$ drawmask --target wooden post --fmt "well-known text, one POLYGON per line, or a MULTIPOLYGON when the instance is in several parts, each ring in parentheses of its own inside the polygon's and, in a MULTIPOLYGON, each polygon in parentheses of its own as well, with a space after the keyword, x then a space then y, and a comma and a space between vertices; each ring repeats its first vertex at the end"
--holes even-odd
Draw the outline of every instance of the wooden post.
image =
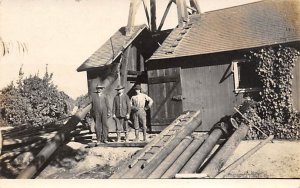
POLYGON ((261 142, 256 146, 249 151, 237 160, 230 165, 216 176, 216 178, 223 178, 234 169, 241 164, 246 160, 249 158, 265 145, 273 139, 275 137, 272 135, 268 137, 268 138, 261 142))
POLYGON ((186 22, 188 18, 187 8, 185 0, 176 0, 177 7, 178 21, 178 25, 179 27, 183 27, 184 26, 184 22, 186 22))
POLYGON ((137 174, 133 174, 133 176, 131 177, 138 178, 145 178, 149 176, 154 170, 174 149, 184 138, 192 133, 196 129, 200 126, 202 122, 200 116, 200 115, 198 112, 198 116, 194 116, 190 123, 186 125, 182 131, 178 133, 178 135, 171 140, 148 164, 144 167, 144 169, 137 174))
POLYGON ((192 8, 196 9, 196 13, 199 14, 201 13, 200 7, 197 1, 198 0, 190 0, 190 4, 192 8))
POLYGON ((3 143, 3 139, 2 132, 0 129, 0 155, 1 155, 3 143))
POLYGON ((204 169, 201 173, 206 174, 208 177, 213 178, 218 174, 220 170, 232 154, 235 150, 239 144, 245 137, 246 136, 249 129, 249 126, 243 123, 240 126, 232 135, 218 152, 212 159, 210 162, 204 169))
POLYGON ((150 19, 151 27, 151 31, 154 32, 155 32, 157 28, 156 25, 156 0, 150 0, 150 4, 151 20, 150 19))
POLYGON ((160 24, 158 28, 158 29, 160 32, 165 21, 167 15, 173 2, 173 0, 170 0, 169 3, 168 3, 162 18, 160 24))
POLYGON ((189 145, 186 149, 177 159, 170 167, 161 177, 161 178, 165 179, 165 178, 169 179, 170 178, 174 178, 175 174, 177 174, 191 157, 201 145, 207 137, 207 134, 203 135, 204 136, 194 138, 193 142, 189 145))
POLYGON ((196 152, 187 163, 180 172, 181 173, 185 174, 194 173, 199 169, 201 165, 217 143, 220 138, 223 134, 226 134, 228 128, 228 124, 221 122, 223 123, 218 124, 218 125, 222 124, 225 126, 218 128, 214 128, 214 129, 209 136, 196 152), (221 130, 224 129, 226 130, 221 130))
POLYGON ((131 32, 133 25, 134 27, 135 18, 139 4, 140 4, 141 0, 131 0, 130 2, 130 6, 128 20, 126 30, 126 35, 129 35, 131 32))
POLYGON ((188 136, 187 137, 183 139, 181 143, 177 146, 176 147, 168 157, 166 157, 160 165, 150 174, 148 178, 154 178, 152 179, 159 178, 163 175, 163 174, 174 162, 184 151, 189 145, 192 141, 193 140, 192 137, 188 136))
POLYGON ((76 126, 86 115, 90 110, 92 105, 90 104, 83 109, 79 109, 76 113, 76 114, 71 117, 68 121, 54 137, 39 153, 36 157, 30 164, 27 168, 22 171, 17 178, 20 179, 28 179, 33 177, 36 173, 50 157, 65 141, 68 137, 70 133, 76 126))

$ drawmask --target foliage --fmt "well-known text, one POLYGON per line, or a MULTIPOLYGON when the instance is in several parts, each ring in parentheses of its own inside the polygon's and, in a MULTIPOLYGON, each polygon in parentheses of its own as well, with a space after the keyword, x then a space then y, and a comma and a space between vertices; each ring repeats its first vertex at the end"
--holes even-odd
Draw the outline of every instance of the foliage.
POLYGON ((19 73, 19 79, 16 85, 12 83, 5 88, 1 90, 0 97, 0 101, 1 117, 5 120, 10 124, 14 126, 25 124, 37 126, 54 121, 58 119, 66 116, 68 112, 72 107, 72 99, 62 92, 58 91, 57 87, 52 82, 52 78, 53 74, 48 74, 47 70, 45 74, 42 79, 37 75, 31 75, 23 80, 22 67, 19 73))
MULTIPOLYGON (((279 46, 279 47, 264 48, 258 51, 250 53, 249 58, 250 60, 258 62, 258 66, 256 71, 262 83, 262 89, 259 94, 261 99, 257 104, 255 109, 256 113, 252 113, 251 120, 263 130, 267 134, 275 135, 275 138, 282 139, 295 139, 299 138, 299 132, 300 128, 298 115, 292 104, 292 89, 293 69, 295 65, 295 62, 300 54, 296 49, 288 47, 279 46)), ((250 137, 263 137, 262 134, 253 129, 249 134, 250 137)))

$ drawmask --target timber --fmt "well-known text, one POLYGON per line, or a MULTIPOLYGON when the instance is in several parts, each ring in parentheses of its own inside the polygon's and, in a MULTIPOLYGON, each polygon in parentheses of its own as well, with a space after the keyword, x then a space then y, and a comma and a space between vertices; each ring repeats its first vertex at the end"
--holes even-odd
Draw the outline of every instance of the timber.
POLYGON ((169 179, 170 178, 174 178, 175 174, 177 174, 191 157, 197 150, 201 145, 207 137, 207 134, 203 135, 204 136, 194 138, 193 142, 189 145, 186 149, 177 159, 170 167, 161 177, 161 178, 165 179, 165 178, 169 179))
POLYGON ((196 9, 196 13, 199 14, 201 13, 200 7, 197 1, 198 0, 190 0, 190 4, 192 8, 196 9))
POLYGON ((151 18, 150 22, 151 26, 151 31, 154 32, 155 32, 157 28, 156 25, 156 0, 150 0, 150 6, 151 18))
POLYGON ((227 141, 222 147, 216 154, 212 159, 210 162, 204 169, 201 173, 206 174, 207 174, 208 177, 213 178, 218 174, 220 170, 229 158, 233 153, 239 144, 245 137, 246 136, 249 129, 249 126, 243 123, 242 123, 239 128, 235 131, 227 141))
POLYGON ((178 25, 179 27, 183 27, 184 26, 184 22, 187 22, 188 17, 187 8, 185 0, 176 0, 177 7, 178 19, 178 25))
POLYGON ((183 139, 181 143, 177 146, 176 147, 169 156, 165 158, 163 162, 150 174, 148 178, 160 178, 164 173, 184 151, 190 144, 192 142, 193 138, 189 136, 187 136, 187 137, 183 139))
POLYGON ((127 29, 126 33, 128 36, 131 32, 133 25, 134 27, 135 18, 137 11, 139 5, 141 1, 139 0, 131 0, 130 3, 130 7, 128 19, 127 25, 127 29))
POLYGON ((113 174, 110 178, 114 179, 115 178, 121 178, 122 174, 123 175, 138 162, 138 158, 139 158, 145 154, 145 152, 149 151, 151 148, 151 147, 155 145, 162 139, 163 135, 164 135, 174 128, 179 122, 179 120, 178 119, 186 117, 191 112, 188 112, 181 115, 175 120, 158 135, 151 141, 141 150, 127 163, 124 163, 119 169, 121 170, 119 170, 113 174))
POLYGON ((169 3, 168 3, 162 18, 160 24, 158 28, 158 31, 161 31, 162 27, 164 23, 168 13, 173 2, 173 0, 170 0, 169 3))
POLYGON ((211 152, 217 143, 218 141, 228 130, 227 130, 229 126, 228 124, 221 122, 220 124, 216 124, 218 125, 223 124, 224 126, 223 127, 219 126, 221 127, 216 126, 213 130, 209 136, 196 152, 180 172, 181 173, 186 174, 190 173, 194 173, 199 169, 201 165, 205 160, 206 158, 211 152), (224 129, 226 130, 221 130, 224 129))
POLYGON ((0 155, 1 155, 3 143, 3 139, 2 132, 0 129, 0 155))
POLYGON ((70 118, 66 124, 62 126, 62 128, 54 137, 49 143, 44 146, 44 147, 26 169, 25 169, 19 174, 17 178, 20 179, 25 179, 32 178, 36 173, 50 157, 58 148, 60 146, 65 142, 69 135, 72 130, 76 128, 76 126, 86 115, 90 110, 91 108, 91 104, 90 104, 84 108, 85 109, 79 110, 70 118))
POLYGON ((246 160, 256 153, 261 148, 268 143, 273 140, 274 136, 273 134, 266 139, 261 142, 256 146, 249 151, 234 162, 218 174, 215 178, 223 178, 234 169, 241 164, 246 160))
POLYGON ((195 116, 186 123, 186 125, 183 130, 180 131, 176 137, 171 140, 162 150, 162 151, 157 154, 149 163, 143 165, 145 165, 145 166, 143 170, 140 173, 136 174, 132 174, 132 177, 137 178, 144 178, 148 177, 161 162, 172 152, 175 148, 185 137, 189 135, 193 132, 200 126, 202 122, 200 116, 200 112, 198 111, 195 116))

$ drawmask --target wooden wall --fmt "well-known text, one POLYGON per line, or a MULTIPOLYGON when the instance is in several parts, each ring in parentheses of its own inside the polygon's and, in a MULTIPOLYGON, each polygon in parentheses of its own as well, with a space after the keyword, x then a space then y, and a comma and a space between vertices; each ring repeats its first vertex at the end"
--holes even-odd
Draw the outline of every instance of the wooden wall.
POLYGON ((198 131, 209 131, 215 123, 216 123, 223 117, 227 115, 232 115, 234 112, 233 107, 241 103, 242 98, 242 94, 236 95, 234 92, 234 88, 233 77, 230 68, 231 64, 226 64, 222 65, 208 66, 202 67, 186 68, 181 70, 181 78, 183 94, 184 99, 183 102, 183 110, 200 110, 202 118, 202 125, 198 131))

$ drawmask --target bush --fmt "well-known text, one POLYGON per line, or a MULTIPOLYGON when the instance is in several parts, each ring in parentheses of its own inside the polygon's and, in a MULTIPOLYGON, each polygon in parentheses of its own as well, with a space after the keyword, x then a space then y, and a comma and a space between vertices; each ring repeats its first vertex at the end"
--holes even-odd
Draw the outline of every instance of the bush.
POLYGON ((19 77, 16 86, 13 82, 5 88, 1 90, 0 96, 0 100, 1 118, 8 122, 13 126, 21 125, 26 124, 34 126, 38 126, 54 121, 58 119, 66 116, 73 106, 72 99, 62 92, 58 91, 57 87, 52 82, 52 78, 53 74, 48 74, 47 70, 42 79, 37 75, 31 75, 27 78, 23 79, 23 74, 20 68, 19 77))

